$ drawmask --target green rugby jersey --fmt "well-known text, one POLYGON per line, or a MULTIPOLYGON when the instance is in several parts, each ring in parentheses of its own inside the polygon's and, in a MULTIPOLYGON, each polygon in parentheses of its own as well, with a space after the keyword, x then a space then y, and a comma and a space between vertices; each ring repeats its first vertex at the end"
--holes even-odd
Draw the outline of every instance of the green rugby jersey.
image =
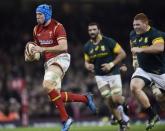
POLYGON ((96 45, 94 45, 92 40, 90 40, 85 44, 84 49, 84 53, 85 61, 87 61, 93 64, 94 64, 95 68, 94 67, 95 75, 99 75, 101 76, 110 74, 112 75, 119 74, 119 69, 118 65, 114 65, 116 66, 112 68, 109 72, 105 72, 101 70, 101 65, 105 63, 109 63, 113 61, 115 58, 117 54, 114 52, 119 52, 117 51, 121 49, 121 48, 119 44, 114 40, 111 38, 105 36, 101 36, 101 38, 100 42, 96 45))
MULTIPOLYGON (((137 53, 137 57, 139 65, 142 69, 148 72, 156 74, 161 74, 165 73, 163 58, 163 53, 137 53)), ((159 43, 160 41, 164 41, 163 38, 162 33, 158 30, 152 27, 150 27, 147 32, 146 32, 142 34, 136 34, 136 32, 135 31, 131 31, 130 36, 130 41, 131 47, 136 47, 145 48, 153 44, 159 43)))

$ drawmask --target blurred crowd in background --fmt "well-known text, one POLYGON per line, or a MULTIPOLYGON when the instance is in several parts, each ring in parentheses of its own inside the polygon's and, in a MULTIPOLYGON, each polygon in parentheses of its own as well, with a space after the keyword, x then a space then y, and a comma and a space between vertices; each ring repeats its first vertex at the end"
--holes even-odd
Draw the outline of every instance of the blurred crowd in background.
MULTIPOLYGON (((85 105, 80 103, 66 104, 69 114, 77 120, 90 119, 95 119, 95 120, 104 116, 110 115, 101 95, 97 88, 93 75, 87 72, 84 67, 83 52, 83 47, 86 41, 89 39, 87 31, 87 24, 94 21, 100 24, 103 34, 113 38, 119 42, 126 51, 127 57, 124 63, 128 66, 128 71, 122 75, 123 85, 123 93, 126 97, 130 108, 130 115, 132 119, 145 119, 145 115, 135 99, 133 97, 130 92, 129 85, 130 79, 133 72, 129 41, 129 33, 132 29, 132 21, 135 14, 142 12, 146 13, 151 20, 152 25, 160 29, 165 31, 165 18, 163 15, 165 5, 165 1, 161 1, 157 0, 157 2, 146 0, 145 1, 139 0, 83 0, 78 1, 76 0, 46 0, 48 1, 40 0, 8 0, 0 2, 0 14, 1 18, 0 23, 1 27, 0 36, 0 121, 6 121, 19 120, 21 112, 24 111, 22 104, 23 102, 29 114, 30 119, 39 118, 56 118, 57 112, 54 105, 50 104, 49 98, 42 88, 42 81, 44 73, 43 61, 30 63, 26 63, 24 60, 24 47, 27 42, 33 40, 32 35, 33 26, 36 24, 35 12, 35 8, 37 5, 45 2, 53 6, 53 17, 63 24, 66 30, 68 36, 69 52, 71 55, 71 65, 66 75, 62 84, 62 90, 65 90, 83 94, 91 91, 94 95, 95 102, 99 109, 99 117, 93 115, 85 105), (25 99, 26 102, 22 101, 25 99), (27 98, 23 98, 27 96, 27 98)), ((159 111, 159 107, 152 95, 150 91, 148 91, 148 95, 150 95, 150 100, 159 111)), ((165 113, 160 111, 161 117, 165 117, 165 113)))

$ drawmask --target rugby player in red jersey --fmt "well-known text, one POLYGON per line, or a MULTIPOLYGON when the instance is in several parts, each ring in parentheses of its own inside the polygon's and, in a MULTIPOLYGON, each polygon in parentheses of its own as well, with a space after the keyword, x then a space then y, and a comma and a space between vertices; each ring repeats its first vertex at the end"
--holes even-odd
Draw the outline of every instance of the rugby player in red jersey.
POLYGON ((82 95, 76 94, 69 92, 61 92, 61 83, 66 71, 67 71, 70 64, 70 55, 67 51, 68 47, 67 39, 67 35, 63 26, 63 25, 54 19, 50 18, 52 17, 52 8, 51 6, 46 4, 41 4, 43 5, 39 5, 36 9, 36 15, 37 23, 38 23, 34 28, 33 34, 34 36, 34 41, 37 45, 32 48, 33 53, 38 53, 36 52, 43 54, 44 59, 45 61, 44 65, 45 69, 45 73, 43 83, 43 87, 48 94, 51 100, 59 111, 61 120, 63 125, 62 127, 62 131, 68 131, 73 121, 74 120, 70 117, 69 117, 65 109, 64 102, 81 102, 86 103, 89 108, 90 108, 92 112, 96 113, 96 108, 91 94, 86 95, 82 95))

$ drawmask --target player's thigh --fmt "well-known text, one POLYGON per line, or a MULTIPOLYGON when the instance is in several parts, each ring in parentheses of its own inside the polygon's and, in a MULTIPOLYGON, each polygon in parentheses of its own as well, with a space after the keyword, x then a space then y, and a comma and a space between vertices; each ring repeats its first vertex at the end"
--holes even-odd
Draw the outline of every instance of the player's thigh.
POLYGON ((109 96, 116 95, 121 95, 122 93, 122 88, 121 79, 120 75, 114 75, 110 76, 98 76, 94 77, 96 78, 96 80, 98 88, 100 91, 102 96, 108 98, 109 96))
POLYGON ((58 65, 50 65, 45 71, 44 79, 43 83, 43 87, 49 92, 50 90, 55 89, 59 91, 61 90, 61 84, 63 73, 61 69, 58 65))
POLYGON ((111 94, 115 96, 121 96, 122 94, 122 85, 121 76, 119 75, 112 75, 110 80, 109 78, 109 83, 111 91, 111 94))
POLYGON ((142 88, 145 87, 146 84, 144 78, 140 77, 135 77, 131 79, 130 86, 132 92, 139 90, 140 90, 144 89, 142 88))
POLYGON ((106 80, 104 76, 95 76, 96 81, 98 88, 100 92, 103 97, 107 98, 111 95, 110 92, 111 94, 109 84, 106 80))
POLYGON ((145 71, 141 68, 137 68, 135 72, 133 73, 130 84, 131 91, 141 90, 144 86, 146 86, 150 85, 151 81, 151 79, 147 72, 145 71))

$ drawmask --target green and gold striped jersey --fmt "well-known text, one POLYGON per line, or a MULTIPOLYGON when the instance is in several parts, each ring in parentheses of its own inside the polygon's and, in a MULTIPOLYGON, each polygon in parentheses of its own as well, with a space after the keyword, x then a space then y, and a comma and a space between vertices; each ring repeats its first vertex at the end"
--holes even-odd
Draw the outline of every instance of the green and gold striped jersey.
POLYGON ((118 52, 120 51, 121 47, 114 39, 104 36, 100 36, 100 41, 99 43, 95 45, 92 40, 90 40, 85 44, 84 49, 84 55, 85 61, 89 61, 87 62, 94 64, 95 68, 94 67, 95 75, 100 75, 100 76, 109 74, 116 75, 114 74, 119 74, 119 68, 117 64, 113 69, 108 72, 105 72, 101 70, 101 65, 105 63, 109 63, 113 61, 115 58, 118 52))
MULTIPOLYGON (((139 65, 142 69, 148 72, 156 74, 161 74, 165 73, 163 58, 164 59, 163 53, 136 53, 139 65)), ((164 40, 161 32, 158 30, 152 27, 149 27, 147 32, 146 32, 142 34, 136 34, 136 32, 135 31, 131 31, 130 36, 130 41, 131 47, 135 47, 146 48, 146 47, 162 42, 160 43, 164 43, 164 40)))

